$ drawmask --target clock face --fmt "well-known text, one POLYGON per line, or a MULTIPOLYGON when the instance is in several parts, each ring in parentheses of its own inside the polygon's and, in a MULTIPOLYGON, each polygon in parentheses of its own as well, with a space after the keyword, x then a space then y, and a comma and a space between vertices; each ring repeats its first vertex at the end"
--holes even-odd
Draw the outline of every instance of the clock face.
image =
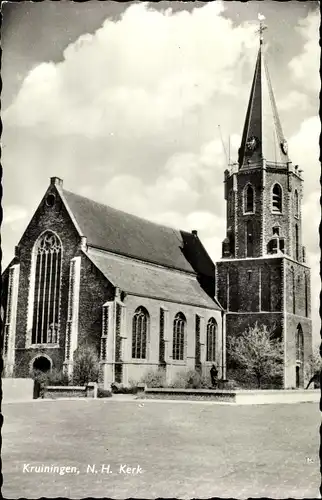
POLYGON ((282 151, 286 156, 288 152, 288 145, 286 140, 283 140, 281 143, 281 147, 282 151))
POLYGON ((249 152, 254 151, 258 146, 259 141, 258 141, 257 137, 253 136, 250 136, 247 141, 246 143, 246 147, 249 152))

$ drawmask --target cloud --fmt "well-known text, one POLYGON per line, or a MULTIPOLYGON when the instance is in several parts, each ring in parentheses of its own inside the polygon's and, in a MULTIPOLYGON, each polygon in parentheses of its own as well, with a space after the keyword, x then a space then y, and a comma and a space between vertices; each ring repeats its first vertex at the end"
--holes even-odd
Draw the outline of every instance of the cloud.
POLYGON ((296 81, 307 90, 315 93, 319 91, 321 85, 319 72, 320 52, 318 37, 320 21, 320 17, 315 13, 311 13, 305 18, 300 21, 298 26, 295 28, 301 35, 304 41, 303 49, 301 53, 293 58, 289 63, 293 78, 296 81))
POLYGON ((94 35, 86 34, 65 49, 62 63, 45 62, 35 67, 26 77, 14 103, 4 113, 7 123, 25 127, 40 126, 52 134, 77 134, 95 137, 112 134, 123 137, 130 135, 139 136, 164 131, 173 121, 175 126, 189 111, 205 105, 217 93, 229 96, 238 92, 233 73, 249 58, 250 50, 245 51, 245 47, 254 47, 256 43, 253 26, 245 24, 234 28, 231 21, 221 16, 224 9, 222 3, 216 2, 194 10, 190 13, 183 11, 172 14, 170 9, 164 12, 158 12, 144 4, 134 4, 129 7, 118 22, 107 20, 94 35), (208 47, 221 47, 214 58, 211 50, 204 50, 208 47))
POLYGON ((292 108, 305 110, 308 106, 309 100, 307 95, 303 93, 296 90, 292 90, 292 91, 288 93, 287 97, 286 97, 278 102, 278 109, 283 111, 287 111, 292 109, 292 108))
POLYGON ((3 212, 3 224, 10 225, 16 225, 17 222, 20 227, 22 221, 25 220, 28 214, 27 210, 23 207, 18 205, 8 205, 4 207, 3 212))
POLYGON ((303 171, 305 193, 309 193, 316 190, 319 186, 320 169, 319 158, 320 153, 319 144, 319 138, 321 130, 321 125, 318 116, 311 116, 304 120, 300 125, 300 127, 289 140, 290 157, 294 163, 299 164, 299 166, 303 171))

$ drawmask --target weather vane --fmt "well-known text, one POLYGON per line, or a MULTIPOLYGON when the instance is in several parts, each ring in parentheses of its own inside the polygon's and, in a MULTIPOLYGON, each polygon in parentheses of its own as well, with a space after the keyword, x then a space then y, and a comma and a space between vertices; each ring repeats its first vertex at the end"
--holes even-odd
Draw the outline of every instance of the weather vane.
POLYGON ((260 42, 261 46, 263 42, 263 31, 268 27, 263 24, 263 20, 265 20, 265 16, 259 13, 258 16, 258 18, 260 22, 260 26, 256 33, 259 33, 260 37, 260 42))

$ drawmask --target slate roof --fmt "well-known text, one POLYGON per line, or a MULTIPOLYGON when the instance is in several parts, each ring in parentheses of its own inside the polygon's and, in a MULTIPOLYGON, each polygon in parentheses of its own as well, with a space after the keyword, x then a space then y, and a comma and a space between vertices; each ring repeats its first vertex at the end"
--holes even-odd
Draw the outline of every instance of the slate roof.
POLYGON ((62 193, 82 233, 86 236, 88 245, 126 256, 176 269, 208 276, 215 278, 215 267, 206 251, 198 238, 190 233, 163 226, 99 203, 63 189, 62 193))
POLYGON ((166 268, 140 262, 134 260, 129 258, 115 255, 95 249, 89 248, 86 254, 95 265, 111 283, 124 291, 131 294, 141 296, 179 303, 183 303, 215 310, 221 310, 221 308, 216 300, 211 298, 203 289, 200 285, 195 275, 189 273, 171 270, 166 268))

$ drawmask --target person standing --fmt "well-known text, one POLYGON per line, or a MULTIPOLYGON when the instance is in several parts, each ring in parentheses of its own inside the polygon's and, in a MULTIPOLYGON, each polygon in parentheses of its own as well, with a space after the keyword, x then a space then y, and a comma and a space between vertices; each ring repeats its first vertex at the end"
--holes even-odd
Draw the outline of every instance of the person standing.
POLYGON ((218 370, 215 364, 213 364, 210 370, 211 382, 213 387, 216 388, 217 388, 218 380, 218 370))

